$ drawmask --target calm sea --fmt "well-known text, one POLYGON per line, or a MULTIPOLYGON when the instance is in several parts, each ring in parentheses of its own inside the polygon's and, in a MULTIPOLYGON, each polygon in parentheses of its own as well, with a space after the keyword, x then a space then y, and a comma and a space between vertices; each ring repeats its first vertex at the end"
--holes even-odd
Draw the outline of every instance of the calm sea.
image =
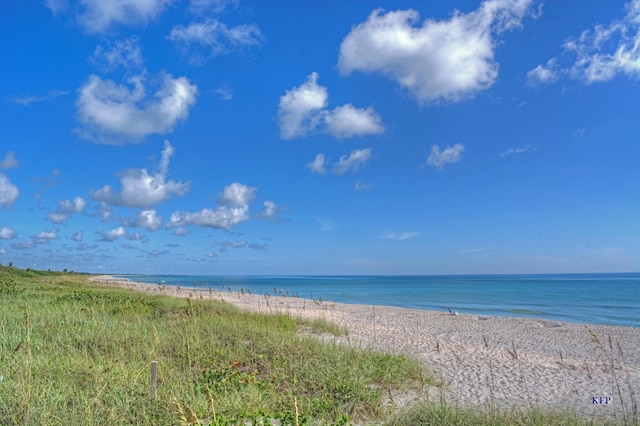
POLYGON ((527 317, 592 324, 602 324, 640 327, 640 273, 615 273, 611 274, 497 275, 433 276, 187 276, 165 275, 119 275, 132 281, 190 287, 260 294, 295 296, 303 298, 357 304, 394 306, 398 307, 440 311, 454 310, 466 314, 527 317))

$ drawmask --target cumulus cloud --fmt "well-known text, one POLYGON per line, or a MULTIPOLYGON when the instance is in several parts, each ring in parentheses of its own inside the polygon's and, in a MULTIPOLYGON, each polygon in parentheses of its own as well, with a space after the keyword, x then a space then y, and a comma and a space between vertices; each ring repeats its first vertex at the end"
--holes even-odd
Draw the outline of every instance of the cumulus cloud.
POLYGON ((16 231, 10 228, 6 227, 2 227, 1 229, 0 227, 0 239, 11 239, 16 238, 17 234, 16 231))
POLYGON ((103 233, 100 233, 101 237, 100 241, 112 242, 119 238, 123 237, 127 234, 126 233, 125 229, 121 226, 119 227, 103 233))
MULTIPOLYGON (((340 175, 350 171, 356 171, 367 163, 371 157, 372 148, 364 148, 366 149, 352 150, 349 155, 342 155, 338 162, 334 163, 332 171, 333 174, 340 175)), ((325 174, 328 163, 325 154, 321 153, 316 155, 315 159, 306 166, 314 173, 325 174)))
POLYGON ((17 187, 11 183, 8 177, 0 173, 0 207, 10 208, 13 204, 19 195, 19 191, 17 187))
POLYGON ((420 234, 417 232, 405 232, 395 233, 392 232, 382 235, 382 238, 402 241, 410 239, 415 237, 420 234))
POLYGON ((152 175, 145 169, 130 169, 125 171, 120 174, 120 179, 122 188, 119 193, 116 193, 111 185, 106 185, 101 189, 94 191, 90 191, 91 196, 94 200, 103 202, 108 204, 129 207, 148 208, 175 195, 182 196, 188 191, 190 184, 171 180, 166 180, 170 158, 174 154, 174 149, 168 141, 165 141, 158 172, 152 175))
POLYGON ((304 136, 315 130, 327 133, 339 139, 365 135, 379 134, 385 131, 381 118, 372 107, 360 109, 348 104, 329 110, 327 109, 328 97, 328 91, 326 87, 317 85, 318 73, 313 72, 302 85, 286 91, 285 95, 280 97, 278 115, 281 137, 286 140, 304 136))
POLYGON ((79 241, 78 242, 83 240, 83 233, 82 231, 78 231, 74 233, 73 233, 71 238, 75 241, 79 241))
POLYGON ((263 203, 264 209, 261 215, 263 218, 270 219, 276 218, 278 214, 278 207, 276 203, 268 200, 263 203))
POLYGON ((179 25, 174 27, 167 38, 175 43, 184 54, 189 57, 192 63, 198 64, 209 58, 245 48, 261 44, 263 37, 257 24, 244 24, 230 27, 214 18, 208 18, 200 22, 193 22, 187 26, 179 25))
POLYGON ((153 231, 160 229, 162 226, 162 218, 158 216, 156 210, 144 210, 140 212, 140 213, 136 221, 136 226, 137 226, 153 231))
POLYGON ((494 84, 498 75, 498 65, 494 59, 495 42, 492 35, 522 26, 521 21, 530 11, 531 0, 486 0, 476 10, 466 14, 455 12, 449 20, 438 21, 431 19, 426 20, 420 25, 418 12, 410 9, 385 12, 381 9, 374 10, 365 22, 354 27, 341 43, 338 66, 342 74, 346 75, 353 71, 374 72, 385 75, 403 87, 422 104, 442 100, 454 102, 472 96, 494 84))
POLYGON ((182 227, 189 224, 204 227, 208 227, 220 229, 229 229, 234 226, 249 219, 249 204, 253 199, 257 190, 256 188, 247 186, 239 183, 233 183, 226 186, 216 199, 219 205, 216 209, 206 208, 194 213, 180 211, 174 212, 171 216, 167 225, 169 228, 176 227, 182 227))
POLYGON ((553 58, 548 62, 546 67, 539 65, 529 72, 528 76, 537 82, 548 83, 555 81, 559 76, 566 76, 583 82, 587 84, 608 81, 619 75, 624 75, 640 80, 640 14, 640 0, 633 0, 626 5, 626 15, 620 20, 616 20, 607 25, 597 25, 591 30, 585 30, 577 37, 572 37, 566 40, 562 47, 564 56, 574 58, 571 64, 561 68, 557 66, 558 58, 553 58), (547 75, 554 75, 554 79, 543 79, 547 75))
POLYGON ((453 146, 448 146, 441 152, 439 145, 433 145, 431 152, 427 160, 427 164, 435 167, 441 169, 443 168, 445 164, 452 163, 456 163, 460 161, 465 148, 462 144, 456 144, 453 146))
POLYGON ((87 32, 92 33, 97 33, 105 31, 114 24, 120 24, 130 26, 144 26, 151 20, 157 17, 172 0, 116 0, 112 1, 96 0, 81 0, 71 6, 67 0, 46 0, 44 4, 56 14, 68 11, 74 14, 79 24, 84 27, 87 32))
POLYGON ((32 241, 36 244, 45 244, 52 240, 57 238, 57 235, 59 231, 56 227, 50 231, 42 231, 36 235, 32 237, 32 241))
POLYGON ((69 219, 71 215, 82 212, 86 206, 86 200, 80 196, 76 196, 73 200, 63 200, 58 202, 58 207, 54 212, 50 213, 46 216, 47 220, 57 224, 60 224, 65 222, 69 219))
POLYGON ((146 78, 144 74, 128 77, 129 86, 118 84, 112 80, 104 79, 92 74, 86 83, 79 90, 79 96, 76 102, 78 117, 84 127, 76 131, 81 137, 95 142, 118 145, 130 142, 138 142, 152 134, 165 134, 172 131, 177 123, 187 118, 191 107, 195 104, 197 93, 197 86, 191 84, 186 77, 173 78, 169 73, 162 77, 160 87, 151 98, 146 95, 146 78))
POLYGON ((381 122, 381 117, 376 113, 372 107, 361 109, 356 108, 350 104, 347 104, 326 112, 323 116, 324 123, 326 127, 326 132, 339 139, 347 138, 360 135, 375 134, 383 133, 384 128, 381 122))

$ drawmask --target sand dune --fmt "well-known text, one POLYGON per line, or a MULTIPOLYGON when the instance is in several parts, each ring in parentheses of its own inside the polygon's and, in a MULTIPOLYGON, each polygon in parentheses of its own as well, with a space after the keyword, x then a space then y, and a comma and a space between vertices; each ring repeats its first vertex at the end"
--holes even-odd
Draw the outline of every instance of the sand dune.
POLYGON ((420 398, 438 398, 443 391, 448 402, 486 406, 491 403, 506 407, 516 406, 525 408, 532 405, 547 408, 570 408, 582 415, 592 418, 621 418, 622 410, 631 413, 632 398, 639 406, 640 372, 640 329, 631 327, 591 325, 534 319, 469 315, 454 315, 447 313, 376 306, 355 305, 315 301, 296 298, 230 293, 128 282, 105 276, 93 279, 98 282, 143 291, 185 297, 219 299, 249 310, 270 313, 283 313, 298 317, 326 319, 349 329, 348 337, 337 339, 346 344, 408 354, 418 358, 444 382, 444 391, 434 387, 424 394, 405 395, 405 404, 420 398), (593 340, 596 335, 607 351, 601 350, 593 340))

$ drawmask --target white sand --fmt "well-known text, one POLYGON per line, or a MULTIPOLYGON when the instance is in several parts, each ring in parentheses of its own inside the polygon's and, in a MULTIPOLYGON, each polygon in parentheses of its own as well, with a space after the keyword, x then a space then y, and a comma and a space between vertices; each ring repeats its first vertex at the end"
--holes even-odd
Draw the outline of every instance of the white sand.
MULTIPOLYGON (((533 319, 471 315, 455 315, 439 312, 375 306, 354 305, 315 301, 296 298, 219 292, 199 289, 180 289, 173 287, 128 282, 105 276, 93 279, 98 282, 148 292, 195 298, 216 298, 253 311, 288 314, 299 317, 324 319, 348 328, 349 336, 340 340, 348 344, 407 354, 419 358, 445 385, 444 397, 451 403, 487 406, 490 402, 505 407, 527 407, 531 405, 544 408, 574 409, 579 414, 593 419, 622 418, 622 410, 631 413, 633 397, 636 406, 640 405, 640 329, 631 327, 592 325, 533 319), (607 350, 607 354, 596 347, 589 330, 595 333, 607 350), (609 349, 609 337, 614 349, 609 349), (613 371, 608 356, 613 360, 613 371)), ((410 395, 410 399, 423 398, 436 398, 441 391, 436 388, 421 395, 410 395)))

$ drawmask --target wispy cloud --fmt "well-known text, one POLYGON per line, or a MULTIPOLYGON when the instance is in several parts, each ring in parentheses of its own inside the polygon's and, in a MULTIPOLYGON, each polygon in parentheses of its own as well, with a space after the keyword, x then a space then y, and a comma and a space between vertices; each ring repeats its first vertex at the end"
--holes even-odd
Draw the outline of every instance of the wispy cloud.
POLYGON ((537 148, 530 144, 527 144, 520 147, 515 148, 513 147, 509 148, 506 150, 500 153, 500 157, 504 157, 516 154, 520 154, 532 151, 537 151, 537 148))
POLYGON ((167 38, 175 43, 183 54, 188 57, 192 64, 198 65, 210 58, 249 47, 260 45, 263 39, 262 34, 257 24, 243 24, 231 27, 213 18, 208 18, 198 22, 193 22, 186 26, 182 25, 175 26, 167 38))
POLYGON ((66 95, 70 92, 69 91, 61 90, 50 90, 44 95, 13 96, 10 96, 6 98, 9 102, 19 104, 24 106, 28 106, 34 103, 49 101, 61 96, 66 95))
POLYGON ((608 81, 619 75, 625 75, 632 78, 640 79, 640 68, 638 64, 640 60, 640 0, 633 0, 625 5, 626 15, 620 20, 613 21, 607 25, 597 25, 592 29, 583 31, 579 36, 567 39, 562 46, 565 57, 573 57, 573 62, 565 66, 560 66, 560 59, 554 57, 548 61, 546 65, 539 65, 528 73, 529 82, 538 83, 551 83, 557 80, 563 75, 590 84, 598 82, 608 81))
POLYGON ((417 232, 402 232, 398 233, 391 232, 384 234, 381 236, 382 238, 395 240, 402 241, 410 239, 415 237, 419 235, 419 233, 417 232))
POLYGON ((75 17, 78 23, 89 33, 100 33, 105 31, 116 24, 130 26, 143 26, 156 17, 170 4, 173 0, 120 0, 116 1, 88 0, 71 3, 66 0, 46 0, 45 4, 54 14, 59 15, 68 13, 75 17))
POLYGON ((3 160, 0 160, 0 168, 6 168, 4 169, 12 168, 16 168, 19 166, 20 162, 16 159, 15 152, 11 151, 9 151, 5 156, 3 160))
MULTIPOLYGON (((352 150, 348 155, 342 155, 338 161, 333 164, 332 173, 336 175, 341 175, 346 173, 349 171, 356 171, 365 165, 371 159, 372 148, 352 150)), ((326 167, 329 165, 325 154, 319 153, 311 163, 307 164, 307 168, 314 173, 321 174, 325 174, 327 171, 326 167)))
POLYGON ((456 163, 460 162, 463 153, 465 149, 462 144, 456 144, 452 146, 448 146, 443 150, 441 151, 439 145, 433 145, 431 152, 427 160, 427 164, 442 170, 445 164, 456 163))

